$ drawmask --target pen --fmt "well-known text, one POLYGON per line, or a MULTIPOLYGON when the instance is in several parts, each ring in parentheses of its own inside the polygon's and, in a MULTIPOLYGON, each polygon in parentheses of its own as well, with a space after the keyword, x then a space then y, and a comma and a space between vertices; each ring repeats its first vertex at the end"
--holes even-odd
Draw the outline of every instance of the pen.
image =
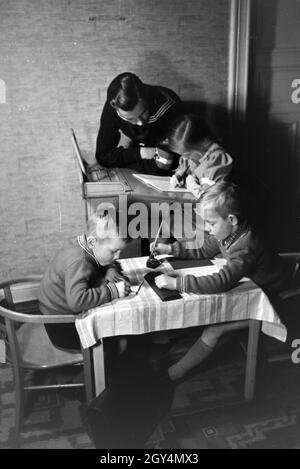
POLYGON ((163 222, 163 220, 162 220, 157 233, 156 237, 151 250, 150 256, 152 256, 157 242, 163 222))
POLYGON ((137 295, 139 292, 144 282, 144 279, 140 285, 139 284, 138 290, 137 290, 135 295, 137 295))

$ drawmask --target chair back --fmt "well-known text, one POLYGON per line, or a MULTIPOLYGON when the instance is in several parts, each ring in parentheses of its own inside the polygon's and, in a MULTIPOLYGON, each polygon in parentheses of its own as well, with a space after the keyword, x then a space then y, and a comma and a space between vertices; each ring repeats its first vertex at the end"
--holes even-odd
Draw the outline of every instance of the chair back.
POLYGON ((44 324, 49 323, 75 323, 76 315, 46 315, 40 314, 38 307, 38 298, 37 294, 42 276, 38 275, 34 275, 10 280, 0 283, 0 291, 3 290, 4 296, 0 302, 0 314, 4 319, 5 328, 1 325, 2 334, 4 333, 8 347, 7 360, 13 362, 18 363, 22 362, 16 332, 22 323, 44 324))
POLYGON ((30 390, 85 386, 87 401, 91 400, 93 396, 93 381, 91 369, 90 349, 74 352, 57 349, 51 342, 43 325, 47 324, 54 324, 75 323, 76 315, 44 315, 40 313, 38 306, 38 292, 42 275, 33 275, 6 281, 0 283, 0 339, 4 340, 7 346, 6 359, 13 366, 16 395, 16 428, 18 432, 23 418, 24 392, 30 390), (24 371, 29 370, 44 370, 68 365, 83 365, 84 373, 84 382, 74 383, 26 386, 24 379, 24 371))
POLYGON ((6 342, 7 348, 6 357, 8 361, 16 364, 22 362, 17 338, 16 331, 20 326, 28 320, 27 316, 38 313, 38 308, 37 293, 40 281, 42 277, 39 275, 29 276, 10 280, 0 283, 0 289, 3 293, 0 297, 0 317, 3 318, 0 324, 1 338, 6 342))

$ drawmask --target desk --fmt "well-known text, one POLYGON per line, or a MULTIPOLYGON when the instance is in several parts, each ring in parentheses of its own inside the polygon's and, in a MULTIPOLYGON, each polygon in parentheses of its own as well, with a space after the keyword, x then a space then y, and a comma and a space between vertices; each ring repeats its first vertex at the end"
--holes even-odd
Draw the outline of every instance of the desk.
MULTIPOLYGON (((82 193, 85 202, 86 212, 86 219, 91 214, 99 203, 105 201, 112 202, 118 209, 119 205, 120 197, 125 198, 127 205, 136 202, 142 202, 149 207, 151 203, 157 203, 166 202, 170 203, 179 202, 180 204, 187 203, 196 204, 197 200, 190 192, 185 193, 173 191, 169 192, 162 192, 151 187, 134 177, 133 174, 137 172, 126 168, 124 169, 118 169, 126 179, 131 189, 130 191, 114 194, 110 193, 99 195, 86 195, 83 189, 82 193)), ((83 179, 81 184, 84 184, 83 179)), ((101 182, 98 183, 100 186, 101 182)))
MULTIPOLYGON (((100 394, 105 388, 103 347, 99 339, 112 336, 143 334, 150 332, 191 327, 231 321, 249 320, 249 328, 245 391, 246 399, 252 399, 254 391, 257 347, 260 330, 269 335, 283 341, 286 339, 286 329, 279 318, 263 291, 249 280, 242 282, 235 288, 225 293, 209 295, 201 295, 182 293, 182 299, 166 302, 162 302, 146 281, 142 286, 138 294, 126 297, 87 311, 78 316, 75 323, 83 348, 92 348, 94 363, 94 371, 96 395, 100 394)), ((145 273, 150 270, 146 268, 146 257, 119 260, 132 285, 140 284, 145 273)), ((167 274, 176 273, 168 262, 164 262, 157 270, 167 274)), ((217 259, 213 263, 218 264, 217 259)))
MULTIPOLYGON (((125 192, 113 193, 104 193, 95 195, 89 194, 87 195, 84 189, 85 182, 82 177, 80 181, 82 188, 82 193, 85 204, 86 218, 90 215, 98 204, 106 200, 113 203, 118 209, 119 205, 119 198, 121 197, 125 198, 128 204, 136 202, 142 202, 149 206, 154 202, 158 203, 163 202, 167 202, 171 203, 175 202, 196 204, 197 200, 191 193, 185 193, 173 191, 169 192, 162 192, 151 187, 134 177, 133 175, 137 171, 122 168, 117 170, 125 178, 131 190, 125 192)), ((100 187, 101 182, 98 183, 100 187)))
MULTIPOLYGON (((139 202, 145 205, 147 209, 147 214, 143 215, 141 226, 149 226, 147 238, 155 237, 158 226, 151 236, 149 223, 151 211, 151 204, 159 204, 164 202, 170 205, 175 203, 179 204, 176 210, 183 213, 183 208, 179 207, 185 204, 185 214, 189 213, 192 220, 192 210, 198 200, 189 192, 185 193, 173 191, 169 192, 161 192, 147 185, 133 176, 136 171, 121 168, 123 169, 118 169, 126 179, 131 189, 131 191, 121 193, 114 195, 110 193, 95 196, 87 195, 83 192, 83 196, 85 204, 86 219, 94 212, 98 204, 105 201, 111 203, 124 214, 130 212, 129 207, 134 203, 139 202)), ((125 248, 123 257, 141 256, 140 239, 137 239, 134 244, 125 248)), ((159 208, 152 205, 152 210, 158 214, 159 208)), ((139 214, 140 208, 136 208, 133 213, 139 214)), ((188 230, 184 237, 190 237, 188 230)), ((101 181, 97 184, 101 185, 101 181)), ((176 237, 182 237, 180 235, 176 237)))

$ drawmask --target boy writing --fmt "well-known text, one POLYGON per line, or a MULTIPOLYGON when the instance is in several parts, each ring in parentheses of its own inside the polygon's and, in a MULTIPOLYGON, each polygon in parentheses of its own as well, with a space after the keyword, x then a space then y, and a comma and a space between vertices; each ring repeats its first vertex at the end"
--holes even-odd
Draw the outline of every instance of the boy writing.
MULTIPOLYGON (((130 283, 122 274, 120 266, 116 261, 128 240, 118 237, 118 227, 107 211, 100 215, 96 212, 88 219, 86 233, 70 239, 64 247, 60 249, 45 271, 39 290, 39 301, 40 311, 44 314, 75 314, 108 302, 116 298, 127 296, 130 291, 130 283)), ((58 325, 46 324, 45 327, 50 339, 55 346, 75 350, 80 349, 80 341, 74 324, 64 324, 58 325)))
MULTIPOLYGON (((156 253, 163 254, 172 254, 178 257, 189 258, 212 258, 220 253, 227 261, 226 265, 217 273, 210 275, 198 277, 191 275, 176 278, 165 275, 158 276, 155 280, 158 288, 176 289, 182 292, 205 294, 219 293, 232 289, 245 276, 250 278, 263 289, 273 298, 281 291, 289 287, 292 279, 292 271, 291 266, 286 266, 277 254, 268 251, 260 238, 254 233, 243 212, 240 201, 240 196, 237 186, 226 182, 219 182, 207 189, 201 198, 200 205, 204 216, 206 235, 203 245, 200 249, 187 250, 177 241, 170 245, 159 243, 156 248, 156 253)), ((229 331, 245 327, 245 321, 224 323, 206 327, 201 336, 186 354, 176 363, 168 369, 169 378, 175 381, 182 378, 186 372, 203 361, 214 349, 221 335, 229 331)))

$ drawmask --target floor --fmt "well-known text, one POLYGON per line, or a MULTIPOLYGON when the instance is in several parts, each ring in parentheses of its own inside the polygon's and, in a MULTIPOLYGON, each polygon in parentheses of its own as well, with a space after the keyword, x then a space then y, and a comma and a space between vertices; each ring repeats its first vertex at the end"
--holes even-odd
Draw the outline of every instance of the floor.
MULTIPOLYGON (((10 366, 0 364, 0 448, 53 448, 74 448, 79 449, 124 447, 164 449, 267 448, 300 448, 300 366, 288 361, 264 365, 258 375, 255 399, 248 403, 243 400, 244 356, 237 340, 225 342, 214 355, 196 369, 187 379, 171 390, 160 379, 156 382, 148 371, 149 362, 145 366, 143 353, 137 353, 126 356, 117 365, 122 368, 125 379, 108 387, 108 391, 92 404, 93 410, 85 405, 83 391, 38 392, 28 401, 28 412, 22 432, 16 436, 13 429, 14 415, 14 388, 10 366), (103 428, 108 429, 103 439, 103 428), (90 414, 95 417, 91 421, 90 414)), ((161 354, 163 346, 154 345, 151 349, 151 369, 161 354)), ((179 356, 189 345, 190 338, 178 347, 179 356)))

